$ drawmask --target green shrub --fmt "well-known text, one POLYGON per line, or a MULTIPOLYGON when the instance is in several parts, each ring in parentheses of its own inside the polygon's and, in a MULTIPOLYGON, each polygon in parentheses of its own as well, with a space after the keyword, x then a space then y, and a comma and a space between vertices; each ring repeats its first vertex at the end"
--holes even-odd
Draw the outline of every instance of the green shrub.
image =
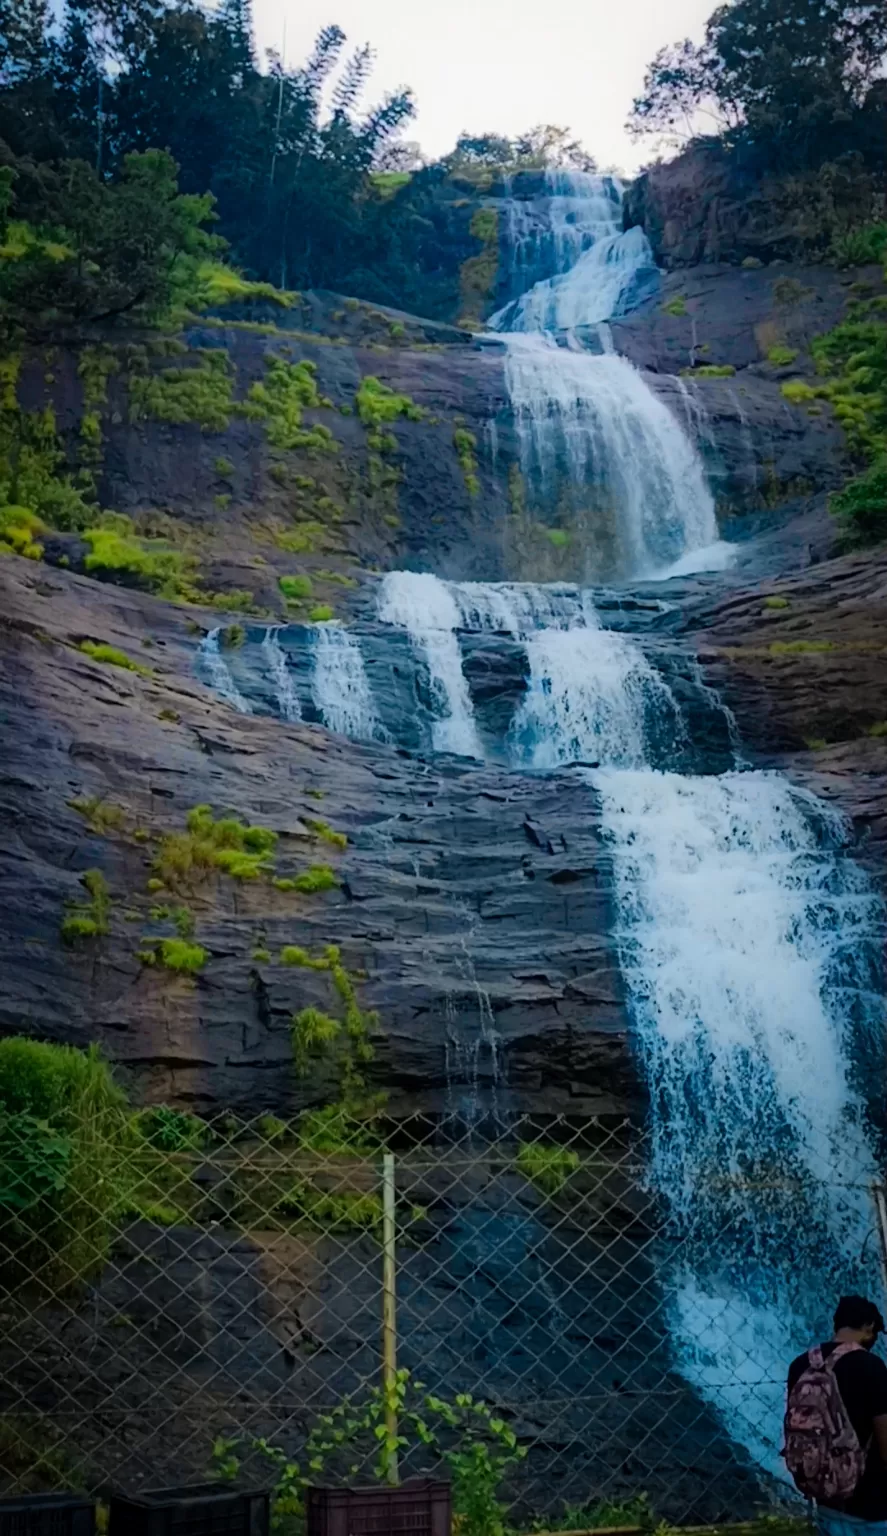
POLYGON ((317 818, 309 818, 303 817, 304 824, 318 837, 332 846, 344 849, 347 845, 348 840, 346 835, 333 829, 328 822, 317 818))
POLYGON ((329 970, 329 960, 325 957, 312 957, 310 953, 300 946, 290 945, 281 949, 280 956, 280 963, 289 966, 319 970, 329 970))
POLYGON ((195 568, 195 560, 172 548, 163 540, 138 538, 132 534, 126 518, 115 517, 109 526, 107 518, 100 526, 85 530, 82 536, 90 549, 83 562, 87 572, 157 593, 171 599, 181 595, 191 595, 195 568))
POLYGON ((694 368, 681 369, 681 376, 695 378, 715 378, 730 377, 736 374, 735 366, 730 364, 719 365, 715 364, 705 364, 694 368))
POLYGON ((223 456, 219 456, 214 461, 214 470, 217 475, 223 478, 230 478, 234 472, 234 465, 230 460, 223 456))
POLYGON ((313 593, 313 583, 310 577, 306 575, 281 576, 278 583, 280 590, 286 599, 296 601, 309 598, 313 593))
POLYGON ((243 625, 233 624, 224 627, 221 632, 220 643, 223 649, 238 649, 244 644, 246 637, 246 631, 243 625))
POLYGON ((304 1181, 296 1184, 279 1199, 276 1208, 277 1213, 303 1221, 325 1232, 376 1231, 381 1228, 383 1213, 381 1197, 377 1193, 352 1190, 327 1191, 318 1188, 310 1182, 304 1181))
POLYGON ((770 610, 783 610, 790 608, 790 600, 784 596, 780 595, 770 595, 764 598, 763 603, 764 608, 770 610))
POLYGON ((96 869, 90 869, 81 876, 81 882, 90 898, 86 903, 69 904, 61 925, 61 938, 66 944, 75 945, 81 940, 105 936, 109 930, 110 895, 107 883, 101 871, 96 869))
POLYGON ((157 965, 180 974, 196 974, 202 969, 208 958, 208 951, 201 946, 181 937, 160 939, 153 948, 141 951, 139 957, 146 965, 157 965))
POLYGON ((556 549, 564 549, 570 544, 570 534, 567 530, 552 528, 546 529, 546 537, 549 543, 556 549))
POLYGON ((571 1174, 580 1167, 580 1159, 577 1153, 561 1146, 538 1143, 521 1143, 515 1163, 520 1173, 545 1195, 557 1195, 565 1187, 571 1174))
POLYGON ((66 1288, 90 1277, 105 1260, 124 1191, 125 1171, 133 1136, 126 1103, 97 1047, 84 1051, 13 1037, 0 1041, 0 1271, 19 1280, 30 1274, 46 1289, 66 1288))
POLYGON ((456 427, 453 433, 453 442, 469 495, 476 496, 480 491, 480 481, 477 473, 478 461, 476 452, 477 440, 475 434, 463 427, 456 427))
POLYGON ((271 1114, 267 1114, 259 1118, 257 1129, 261 1137, 267 1142, 276 1143, 284 1140, 288 1136, 289 1128, 286 1122, 271 1114))
POLYGON ((828 257, 839 267, 883 264, 887 259, 887 222, 877 221, 852 231, 839 235, 833 240, 828 257))
POLYGON ((182 366, 167 368, 158 373, 131 376, 129 380, 130 417, 133 422, 151 419, 173 424, 196 424, 204 431, 223 431, 228 428, 234 410, 233 387, 233 374, 227 353, 223 350, 193 354, 193 360, 182 366))
POLYGON ((307 870, 302 872, 293 879, 292 888, 302 894, 315 894, 320 892, 337 888, 340 883, 332 870, 326 865, 313 865, 307 870))
POLYGON ((887 736, 887 720, 880 720, 873 723, 867 730, 866 734, 874 738, 879 738, 887 736))
POLYGON ((316 365, 312 362, 288 363, 277 357, 268 357, 266 361, 266 378, 251 386, 239 411, 250 418, 264 421, 267 440, 270 446, 282 450, 304 449, 336 453, 339 445, 329 428, 317 425, 306 428, 302 426, 302 413, 305 408, 328 408, 331 402, 319 394, 316 377, 316 365))
POLYGON ((316 520, 310 520, 299 524, 295 528, 275 534, 275 542, 279 548, 285 552, 295 554, 312 554, 322 552, 328 545, 331 533, 324 524, 316 520))
POLYGON ((360 420, 365 426, 376 428, 403 418, 414 421, 427 419, 428 412, 405 394, 397 393, 374 376, 369 375, 362 378, 355 397, 355 404, 360 420))
POLYGON ((310 621, 314 623, 325 623, 333 620, 335 616, 334 610, 329 604, 320 604, 311 608, 308 615, 310 621))
POLYGON ((814 654, 819 654, 831 651, 835 648, 833 642, 825 640, 797 640, 788 642, 774 641, 769 646, 769 653, 774 656, 814 654))
POLYGON ((793 363, 798 355, 797 350, 782 344, 777 344, 769 348, 767 352, 767 360, 775 366, 787 366, 793 363))
POLYGON ((686 298, 682 295, 675 295, 661 306, 662 312, 672 317, 684 317, 687 313, 686 298))
POLYGON ((812 401, 817 398, 817 391, 807 383, 801 380, 792 380, 784 382, 781 386, 781 393, 791 404, 800 404, 812 401))
POLYGON ((139 1133, 150 1145, 164 1152, 175 1152, 193 1150, 203 1145, 208 1131, 204 1122, 194 1115, 163 1105, 151 1107, 140 1112, 136 1118, 139 1133))
POLYGON ((851 480, 830 497, 830 510, 838 520, 842 531, 844 545, 849 548, 869 546, 887 539, 887 457, 880 459, 866 471, 851 480))
POLYGON ((39 542, 38 536, 46 531, 44 522, 37 514, 25 507, 8 505, 0 507, 0 552, 9 552, 33 559, 40 559, 43 554, 43 546, 39 542))
POLYGON ((106 643, 96 642, 85 640, 78 645, 78 649, 96 662, 117 667, 147 677, 152 675, 152 668, 135 661, 121 650, 106 643))
POLYGON ((218 260, 207 259, 200 262, 184 281, 180 297, 193 309, 198 310, 230 304, 257 301, 272 303, 283 309, 290 309, 300 296, 290 292, 278 289, 268 282, 248 280, 240 272, 218 260))
POLYGON ((178 889, 206 878, 214 871, 220 871, 238 880, 258 880, 272 869, 277 834, 270 829, 245 824, 234 818, 224 818, 215 822, 210 806, 200 805, 188 812, 185 832, 170 832, 163 836, 153 868, 162 888, 178 889))

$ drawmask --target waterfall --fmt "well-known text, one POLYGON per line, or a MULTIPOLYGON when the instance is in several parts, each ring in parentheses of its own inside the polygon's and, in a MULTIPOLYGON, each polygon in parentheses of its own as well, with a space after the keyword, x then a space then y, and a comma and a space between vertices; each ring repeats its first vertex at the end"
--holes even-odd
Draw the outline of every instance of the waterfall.
MULTIPOLYGON (((560 503, 565 480, 572 512, 580 525, 592 577, 662 577, 724 567, 730 557, 729 547, 719 542, 713 500, 707 486, 702 462, 691 438, 633 365, 616 354, 606 320, 625 313, 640 300, 656 276, 649 245, 641 228, 622 229, 622 189, 617 179, 572 172, 548 172, 550 275, 499 311, 489 322, 506 343, 505 374, 518 432, 521 466, 531 498, 549 508, 560 503), (567 346, 556 345, 554 332, 564 333, 567 346)), ((525 219, 519 233, 522 252, 528 238, 525 219)))
POLYGON ((240 692, 235 683, 228 665, 221 652, 220 641, 223 626, 218 626, 210 631, 200 643, 197 656, 197 667, 207 684, 212 688, 228 703, 244 715, 252 713, 251 705, 240 692))
MULTIPOLYGON (((623 190, 618 178, 564 170, 551 170, 544 174, 548 197, 545 257, 553 272, 493 316, 488 323, 497 330, 532 332, 566 330, 595 323, 626 312, 658 278, 652 252, 641 227, 622 232, 623 190)), ((507 241, 512 253, 512 276, 531 271, 539 262, 541 238, 520 200, 512 198, 508 204, 507 241)))
POLYGON ((852 1071, 852 1050, 881 1017, 875 980, 882 913, 865 876, 842 852, 846 833, 829 809, 775 775, 753 772, 706 778, 609 770, 595 776, 615 863, 618 944, 650 1099, 650 1184, 666 1203, 678 1256, 666 1286, 673 1344, 681 1371, 762 1466, 778 1474, 778 1436, 787 1362, 821 1331, 841 1290, 881 1288, 874 1252, 868 1242, 872 1221, 865 1187, 875 1175, 863 1104, 852 1071))
POLYGON ((599 762, 636 768, 649 760, 653 730, 669 726, 674 739, 680 731, 680 716, 671 692, 632 639, 597 627, 568 630, 546 628, 527 638, 526 647, 530 668, 529 690, 512 726, 512 755, 517 765, 548 771, 568 762, 599 762))
POLYGON ((529 484, 537 483, 547 500, 555 500, 559 470, 563 465, 572 484, 596 500, 603 532, 613 546, 608 561, 623 574, 650 575, 678 560, 686 551, 716 544, 718 536, 714 507, 699 456, 667 407, 647 386, 638 370, 614 353, 600 356, 559 348, 548 338, 540 336, 509 336, 505 378, 516 419, 522 470, 529 484))
POLYGON ((373 740, 382 736, 382 730, 367 676, 359 644, 347 629, 337 624, 318 624, 315 629, 312 692, 316 708, 325 726, 338 733, 359 740, 373 740))
POLYGON ((286 655, 280 643, 280 631, 282 626, 269 626, 266 630, 262 643, 263 656, 275 686, 278 711, 282 719, 292 722, 300 721, 302 717, 300 701, 287 662, 286 655))
POLYGON ((381 585, 378 610, 379 621, 405 629, 428 667, 433 713, 433 742, 435 750, 480 758, 483 754, 477 733, 468 687, 463 673, 460 649, 456 633, 461 621, 460 612, 452 594, 445 584, 432 575, 398 571, 387 575, 381 585))

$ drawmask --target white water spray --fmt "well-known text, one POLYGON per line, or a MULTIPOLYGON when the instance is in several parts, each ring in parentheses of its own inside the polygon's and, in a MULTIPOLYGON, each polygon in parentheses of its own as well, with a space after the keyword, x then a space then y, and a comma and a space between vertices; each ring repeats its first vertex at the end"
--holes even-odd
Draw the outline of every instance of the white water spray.
POLYGON ((325 726, 338 733, 359 740, 374 740, 383 734, 358 642, 347 629, 337 624, 321 624, 316 627, 314 639, 314 665, 312 681, 312 691, 315 704, 325 726))
POLYGON ((550 499, 556 497, 558 477, 563 468, 574 486, 594 498, 603 521, 610 502, 609 536, 615 543, 611 563, 624 574, 649 575, 679 559, 689 550, 712 545, 719 539, 714 505, 697 452, 667 407, 647 386, 638 370, 616 354, 598 356, 557 347, 551 339, 541 336, 510 336, 505 360, 506 381, 516 419, 523 475, 550 499))
POLYGON ((476 728, 468 687, 463 673, 459 643, 455 632, 460 625, 461 616, 453 595, 445 584, 432 575, 399 571, 386 575, 380 590, 378 613, 380 621, 405 629, 428 667, 435 718, 433 724, 433 742, 435 750, 479 758, 483 755, 476 728))
POLYGON ((278 712, 284 720, 292 722, 300 721, 302 717, 300 701, 287 662, 286 654, 280 643, 280 626, 269 626, 262 641, 262 654, 274 683, 278 712))
POLYGON ((239 692, 227 663, 221 652, 220 641, 223 627, 219 626, 209 632, 200 643, 197 656, 197 669, 208 685, 212 688, 229 704, 242 714, 252 714, 250 702, 239 692))

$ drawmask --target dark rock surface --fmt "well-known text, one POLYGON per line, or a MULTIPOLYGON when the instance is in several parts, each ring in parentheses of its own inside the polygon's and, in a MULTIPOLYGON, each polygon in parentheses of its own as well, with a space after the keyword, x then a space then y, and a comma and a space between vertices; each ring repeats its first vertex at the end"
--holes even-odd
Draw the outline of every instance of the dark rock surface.
POLYGON ((2 949, 0 1022, 4 1028, 82 1044, 97 1038, 137 1082, 139 1097, 204 1107, 287 1108, 306 1099, 293 1072, 289 1032, 293 1012, 309 1003, 329 1007, 324 976, 252 959, 253 950, 341 943, 348 966, 368 973, 361 998, 384 1018, 374 1070, 391 1091, 392 1106, 439 1108, 476 1084, 448 1078, 447 1047, 465 1048, 481 1086, 497 1085, 515 1103, 586 1113, 625 1109, 639 1096, 625 1044, 626 1018, 609 932, 610 869, 589 788, 570 770, 545 780, 414 757, 381 745, 361 747, 319 730, 236 714, 192 679, 193 648, 182 613, 154 600, 10 558, 0 568, 3 587, 2 949), (342 890, 311 898, 221 879, 192 892, 198 937, 212 957, 196 982, 139 964, 140 937, 158 936, 147 889, 154 838, 182 826, 188 808, 203 801, 279 832, 278 870, 285 875, 314 862, 335 862, 342 890), (64 950, 58 933, 66 902, 84 897, 78 877, 90 867, 103 868, 112 891, 111 934, 86 950, 64 950), (157 667, 150 680, 95 663, 72 647, 85 635, 115 644, 157 667), (107 837, 92 833, 69 800, 99 796, 124 809, 127 832, 107 837), (350 837, 340 857, 313 838, 304 819, 319 816, 350 837), (490 1007, 500 1041, 497 1053, 483 1036, 490 1007))

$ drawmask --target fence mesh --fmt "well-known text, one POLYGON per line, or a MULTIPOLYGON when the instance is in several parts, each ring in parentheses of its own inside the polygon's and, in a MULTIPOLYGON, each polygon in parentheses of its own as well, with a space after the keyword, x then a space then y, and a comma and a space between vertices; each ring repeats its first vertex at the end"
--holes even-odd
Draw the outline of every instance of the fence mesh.
MULTIPOLYGON (((31 1114, 6 1115, 0 1133, 0 1468, 6 1493, 78 1485, 159 1486, 247 1468, 268 1483, 288 1461, 296 1481, 371 1481, 386 1445, 383 1363, 396 1341, 400 1475, 443 1470, 468 1447, 491 1446, 508 1523, 517 1529, 606 1515, 630 1521, 643 1496, 664 1519, 693 1523, 744 1518, 789 1498, 776 1479, 778 1418, 787 1360, 760 1348, 760 1334, 732 1304, 687 1306, 691 1239, 651 1188, 644 1137, 628 1123, 522 1119, 491 1125, 437 1117, 362 1124, 321 1111, 290 1125, 275 1119, 206 1121, 156 1108, 103 1125, 101 1114, 79 1141, 31 1114), (394 1283, 393 1332, 385 1330, 386 1259, 394 1283)), ((708 1244, 734 1253, 742 1241, 729 1200, 708 1244)), ((878 1253, 876 1208, 868 1204, 872 1254, 878 1253)))

